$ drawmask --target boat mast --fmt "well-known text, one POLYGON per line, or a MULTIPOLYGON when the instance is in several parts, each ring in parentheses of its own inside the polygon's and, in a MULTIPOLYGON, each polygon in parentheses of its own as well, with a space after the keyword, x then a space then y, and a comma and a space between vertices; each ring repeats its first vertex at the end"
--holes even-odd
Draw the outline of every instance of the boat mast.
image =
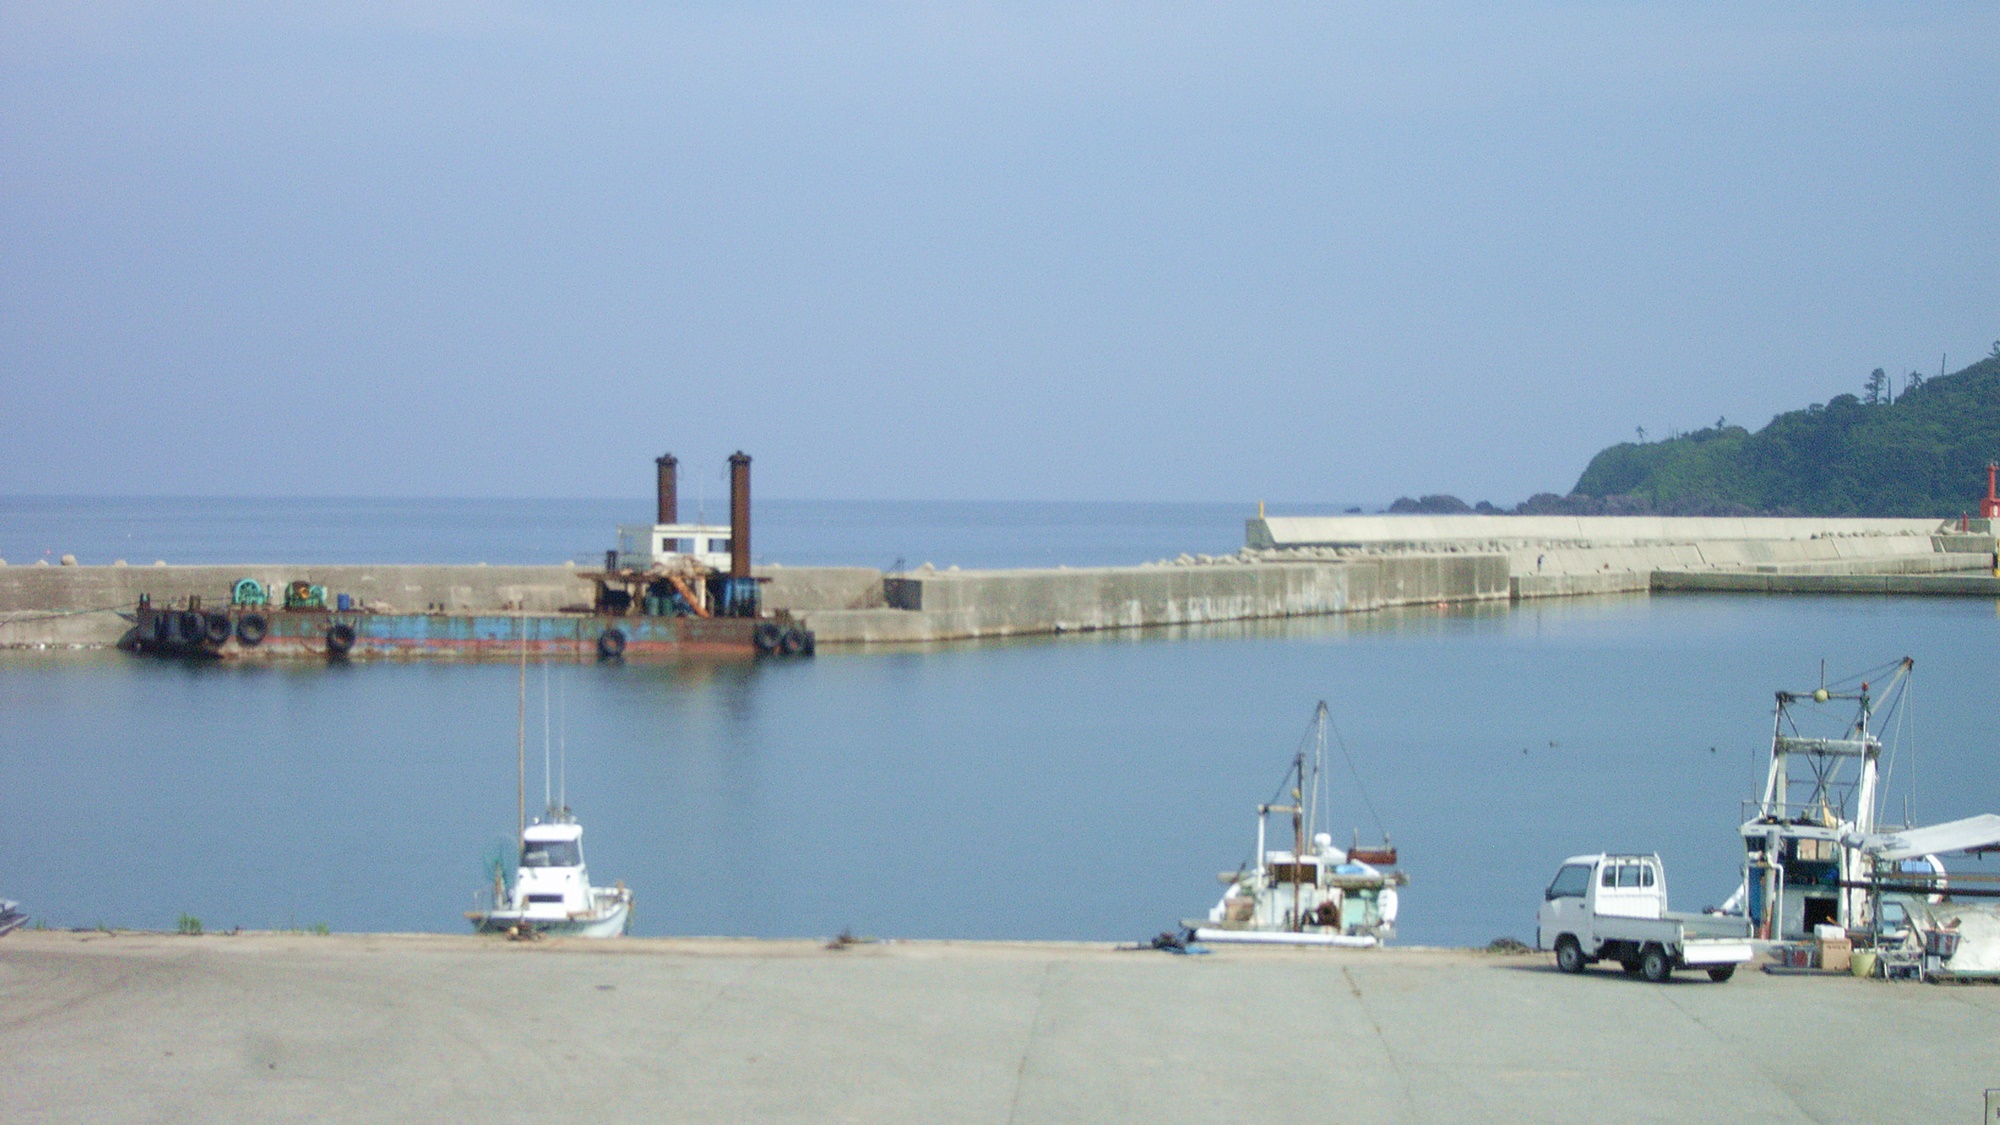
POLYGON ((1295 759, 1295 766, 1297 785, 1292 792, 1293 801, 1291 809, 1295 838, 1292 867, 1293 908, 1293 931, 1302 932, 1305 925, 1302 907, 1302 882, 1304 841, 1303 822, 1306 754, 1300 750, 1295 759))
POLYGON ((558 730, 558 798, 562 809, 566 814, 568 809, 566 794, 566 688, 567 678, 566 673, 558 679, 558 705, 559 709, 558 730))
POLYGON ((544 794, 545 815, 554 811, 551 779, 551 720, 549 704, 549 665, 543 661, 542 690, 542 706, 544 714, 544 794))
POLYGON ((525 614, 521 613, 517 615, 517 628, 519 632, 519 671, 517 721, 517 845, 525 846, 525 703, 526 699, 525 676, 527 648, 525 629, 525 614))
POLYGON ((1316 709, 1314 727, 1315 737, 1312 782, 1310 790, 1307 823, 1307 834, 1316 836, 1318 829, 1318 811, 1322 789, 1325 785, 1325 752, 1327 727, 1330 721, 1328 709, 1325 700, 1320 700, 1316 709))

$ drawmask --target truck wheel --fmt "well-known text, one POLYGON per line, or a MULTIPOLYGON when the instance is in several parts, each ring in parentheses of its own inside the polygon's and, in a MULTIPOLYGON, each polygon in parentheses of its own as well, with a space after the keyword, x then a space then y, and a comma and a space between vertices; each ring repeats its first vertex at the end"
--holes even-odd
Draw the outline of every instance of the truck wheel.
POLYGON ((1736 969, 1734 964, 1710 967, 1707 971, 1709 977, 1713 982, 1720 983, 1728 981, 1733 975, 1736 969))
POLYGON ((1573 974, 1583 972, 1587 964, 1577 939, 1569 935, 1565 935, 1558 939, 1555 950, 1557 967, 1560 971, 1573 974))
POLYGON ((1641 955, 1640 970, 1646 980, 1653 983, 1665 983, 1670 979, 1673 966, 1664 949, 1656 945, 1647 948, 1641 955))

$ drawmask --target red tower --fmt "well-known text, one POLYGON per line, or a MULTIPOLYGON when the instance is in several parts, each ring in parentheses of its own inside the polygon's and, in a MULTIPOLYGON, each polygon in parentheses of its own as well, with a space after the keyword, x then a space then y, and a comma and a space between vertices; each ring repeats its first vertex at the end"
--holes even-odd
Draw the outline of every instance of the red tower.
POLYGON ((2000 494, 1996 494, 1996 474, 2000 474, 2000 462, 1989 462, 1988 469, 1989 478, 1987 495, 1982 502, 1981 511, 1982 517, 1988 519, 2000 519, 2000 494))

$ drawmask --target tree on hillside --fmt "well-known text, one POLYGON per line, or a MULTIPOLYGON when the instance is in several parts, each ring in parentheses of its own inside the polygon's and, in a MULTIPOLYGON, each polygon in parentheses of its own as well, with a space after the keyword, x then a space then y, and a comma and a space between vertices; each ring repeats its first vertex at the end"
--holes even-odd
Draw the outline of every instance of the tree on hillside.
POLYGON ((1882 370, 1868 380, 1868 402, 1853 394, 1836 395, 1826 402, 1778 415, 1754 435, 1741 426, 1719 426, 1652 443, 1620 443, 1598 452, 1566 498, 1536 498, 1534 507, 1593 514, 1645 509, 1655 514, 1749 514, 1928 516, 1956 513, 1984 487, 1984 467, 2000 449, 2000 356, 1992 356, 1952 374, 1927 377, 1912 371, 1901 395, 1891 396, 1893 385, 1882 370))

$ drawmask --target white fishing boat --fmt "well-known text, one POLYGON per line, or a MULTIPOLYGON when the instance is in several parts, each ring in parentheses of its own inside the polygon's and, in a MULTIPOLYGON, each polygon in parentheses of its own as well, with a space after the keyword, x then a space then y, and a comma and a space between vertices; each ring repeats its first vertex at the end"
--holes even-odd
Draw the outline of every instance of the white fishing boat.
POLYGON ((1907 658, 1876 671, 1888 677, 1871 688, 1873 672, 1809 691, 1778 691, 1768 769, 1760 796, 1748 804, 1740 830, 1745 855, 1742 883, 1718 912, 1740 918, 1752 938, 1773 943, 1812 942, 1832 933, 1890 955, 1905 950, 1925 975, 2000 976, 2000 914, 1990 901, 2000 893, 1995 876, 1976 872, 1948 873, 1942 855, 1987 853, 2000 846, 2000 815, 1984 814, 1929 826, 1883 824, 1882 807, 1899 748, 1892 744, 1886 770, 1878 729, 1908 718, 1905 698, 1913 662, 1907 658))
POLYGON ((1323 700, 1279 790, 1290 798, 1258 805, 1254 861, 1218 877, 1227 887, 1205 919, 1184 922, 1197 941, 1369 948, 1393 939, 1399 906, 1397 887, 1407 884, 1406 876, 1394 869, 1398 855, 1384 833, 1381 847, 1363 848, 1357 841, 1345 850, 1334 845, 1330 834, 1320 830, 1320 816, 1329 811, 1325 765, 1327 731, 1332 723, 1323 700), (1269 822, 1272 815, 1289 816, 1293 835, 1290 849, 1268 848, 1269 822))
POLYGON ((466 913, 477 932, 606 938, 627 934, 632 916, 632 893, 621 882, 611 888, 591 886, 582 851, 582 827, 563 808, 522 830, 519 862, 510 885, 498 877, 493 890, 495 907, 466 913))
POLYGON ((543 683, 545 816, 531 823, 525 818, 525 750, 526 674, 523 654, 521 677, 520 733, 517 745, 518 813, 518 857, 510 878, 505 863, 492 862, 488 904, 465 915, 478 933, 504 933, 517 937, 545 936, 616 937, 627 934, 632 920, 633 895, 621 881, 610 888, 591 885, 582 849, 583 828, 570 811, 566 797, 566 738, 560 752, 562 779, 560 790, 552 790, 547 670, 545 665, 543 683))

